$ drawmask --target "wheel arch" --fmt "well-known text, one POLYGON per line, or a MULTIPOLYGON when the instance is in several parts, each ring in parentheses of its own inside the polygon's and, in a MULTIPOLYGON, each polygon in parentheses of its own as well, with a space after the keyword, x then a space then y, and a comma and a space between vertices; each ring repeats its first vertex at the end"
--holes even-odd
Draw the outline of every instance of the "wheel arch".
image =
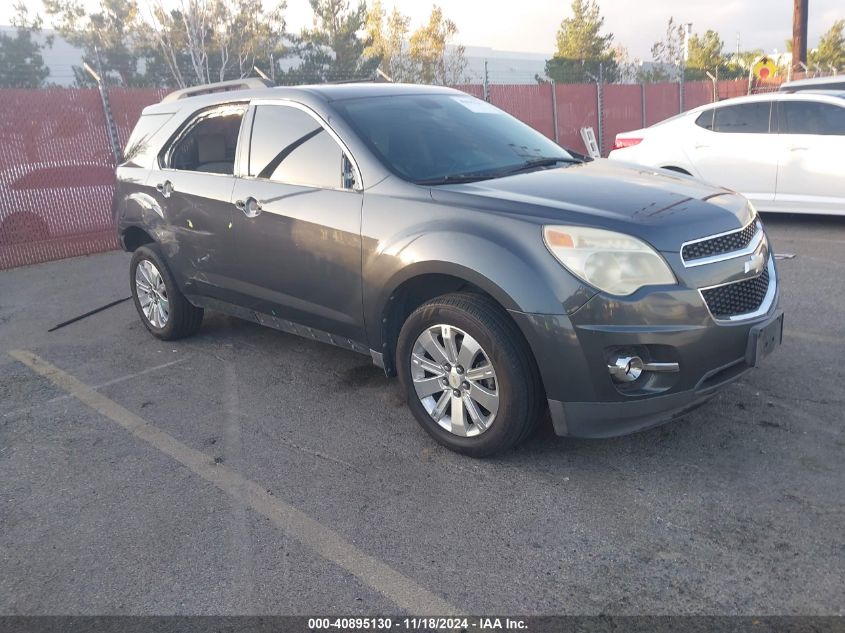
POLYGON ((689 170, 683 167, 671 164, 661 166, 661 169, 683 174, 689 176, 693 175, 689 170))
POLYGON ((135 225, 131 225, 124 229, 120 234, 120 238, 124 248, 128 252, 134 252, 138 248, 146 244, 155 243, 155 240, 148 231, 135 225))
POLYGON ((422 304, 439 296, 457 292, 465 292, 484 296, 496 304, 509 319, 508 310, 520 308, 514 299, 498 285, 474 270, 458 265, 441 262, 431 262, 424 265, 409 266, 394 278, 389 286, 391 290, 381 304, 377 314, 380 323, 379 334, 381 360, 387 376, 394 376, 396 372, 394 359, 396 346, 401 328, 408 316, 422 304))

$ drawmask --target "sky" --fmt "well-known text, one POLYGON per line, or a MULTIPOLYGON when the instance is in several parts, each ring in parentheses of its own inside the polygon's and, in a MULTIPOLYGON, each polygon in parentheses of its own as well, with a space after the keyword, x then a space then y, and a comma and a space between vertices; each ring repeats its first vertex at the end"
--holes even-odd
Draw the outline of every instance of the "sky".
MULTIPOLYGON (((761 48, 770 53, 776 49, 783 53, 785 39, 791 38, 792 0, 599 0, 605 20, 606 30, 614 34, 614 42, 627 48, 632 58, 650 59, 650 46, 665 33, 667 19, 673 15, 678 22, 693 22, 693 32, 702 33, 709 28, 719 31, 727 50, 735 50, 738 32, 743 50, 761 48)), ((523 52, 551 53, 555 47, 555 36, 561 20, 569 14, 570 0, 437 0, 445 13, 458 27, 457 43, 523 52)), ((845 19, 845 0, 810 0, 809 45, 813 47, 836 19, 845 19)), ((412 18, 412 28, 419 26, 430 12, 431 3, 421 0, 382 0, 388 11, 394 6, 412 18)), ((286 17, 290 30, 296 31, 312 22, 309 0, 289 0, 286 17)), ((12 13, 12 0, 0 0, 0 24, 7 24, 12 13)), ((88 8, 95 11, 99 3, 94 0, 84 0, 88 8)), ((165 0, 165 4, 175 5, 179 0, 165 0)), ((39 4, 34 0, 30 0, 30 6, 39 4)))

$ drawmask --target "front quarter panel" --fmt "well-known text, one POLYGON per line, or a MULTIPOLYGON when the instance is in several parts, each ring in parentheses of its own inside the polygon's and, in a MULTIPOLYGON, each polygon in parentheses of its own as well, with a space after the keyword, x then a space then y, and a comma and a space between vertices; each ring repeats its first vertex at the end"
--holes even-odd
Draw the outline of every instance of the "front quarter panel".
POLYGON ((575 311, 595 295, 595 291, 571 276, 548 252, 542 241, 542 226, 533 220, 473 209, 459 208, 434 202, 424 188, 399 186, 385 187, 365 193, 362 227, 363 247, 363 296, 368 339, 375 350, 382 347, 382 319, 391 295, 406 281, 425 274, 442 274, 457 277, 477 286, 489 294, 508 310, 538 314, 567 314, 575 311))

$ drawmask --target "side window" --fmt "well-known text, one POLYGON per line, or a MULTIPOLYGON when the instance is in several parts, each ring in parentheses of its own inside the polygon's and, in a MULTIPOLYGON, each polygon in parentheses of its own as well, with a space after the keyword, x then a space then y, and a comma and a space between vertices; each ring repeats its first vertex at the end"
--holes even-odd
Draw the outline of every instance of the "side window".
POLYGON ((298 108, 282 105, 262 105, 256 107, 251 134, 248 175, 288 184, 304 185, 325 188, 344 188, 345 157, 341 148, 334 139, 316 119, 298 108))
POLYGON ((708 130, 713 130, 714 113, 715 109, 710 109, 705 111, 699 115, 695 122, 699 126, 708 130))
POLYGON ((164 156, 164 165, 172 169, 233 175, 234 171, 234 161, 240 127, 246 108, 242 105, 234 105, 207 111, 197 116, 176 139, 164 156))
POLYGON ((148 164, 155 160, 156 150, 151 142, 154 135, 172 118, 173 114, 149 114, 141 116, 131 133, 123 153, 124 161, 137 164, 142 161, 148 164))
POLYGON ((769 127, 771 108, 771 102, 767 101, 758 102, 715 108, 713 131, 723 133, 757 133, 764 134, 769 132, 769 127))
POLYGON ((836 135, 845 135, 845 106, 841 107, 832 104, 809 101, 782 101, 780 105, 780 133, 793 134, 836 135))

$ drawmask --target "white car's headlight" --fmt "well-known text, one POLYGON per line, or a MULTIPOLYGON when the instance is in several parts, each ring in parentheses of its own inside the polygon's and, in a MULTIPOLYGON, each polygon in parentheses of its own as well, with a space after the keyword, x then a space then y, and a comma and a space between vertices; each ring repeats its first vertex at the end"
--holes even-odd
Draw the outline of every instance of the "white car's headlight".
POLYGON ((640 240, 624 234, 596 228, 551 225, 544 227, 544 241, 550 252, 574 275, 592 286, 613 295, 630 295, 643 286, 653 285, 676 284, 676 278, 666 262, 654 249, 640 240))

